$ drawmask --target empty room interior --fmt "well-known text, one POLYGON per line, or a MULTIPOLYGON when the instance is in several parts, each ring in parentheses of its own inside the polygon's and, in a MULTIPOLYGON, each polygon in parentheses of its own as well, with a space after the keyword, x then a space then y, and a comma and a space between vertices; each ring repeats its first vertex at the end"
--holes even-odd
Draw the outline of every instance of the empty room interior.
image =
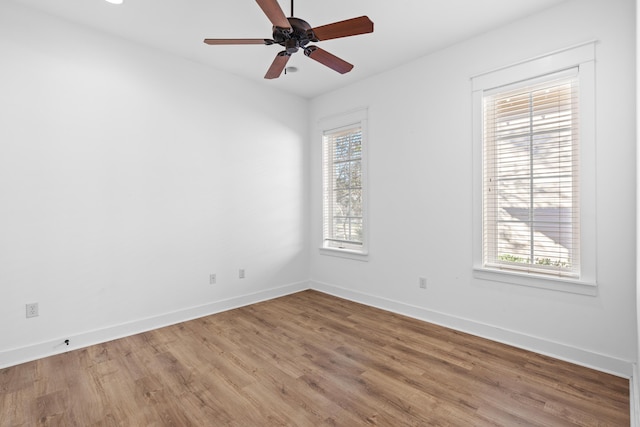
POLYGON ((121 5, 101 0, 0 0, 0 426, 64 425, 296 425, 415 425, 640 425, 637 259, 636 2, 632 0, 297 1, 271 0, 124 0, 121 5))

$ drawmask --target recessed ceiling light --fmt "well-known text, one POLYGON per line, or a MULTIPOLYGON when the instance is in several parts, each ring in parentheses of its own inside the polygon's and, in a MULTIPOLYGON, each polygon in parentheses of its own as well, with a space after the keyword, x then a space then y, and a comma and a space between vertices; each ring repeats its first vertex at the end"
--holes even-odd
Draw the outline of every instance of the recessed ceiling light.
POLYGON ((122 4, 123 2, 123 0, 105 0, 108 2, 114 4, 122 4))

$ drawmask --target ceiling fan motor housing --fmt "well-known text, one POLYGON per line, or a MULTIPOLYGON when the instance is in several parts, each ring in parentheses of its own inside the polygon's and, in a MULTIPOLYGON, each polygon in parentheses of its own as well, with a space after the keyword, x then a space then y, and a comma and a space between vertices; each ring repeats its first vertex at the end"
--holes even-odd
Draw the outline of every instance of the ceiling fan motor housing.
POLYGON ((298 51, 299 48, 303 48, 310 42, 316 42, 318 41, 311 26, 305 21, 301 19, 293 17, 288 18, 291 28, 292 29, 285 29, 274 26, 273 29, 273 38, 274 42, 283 46, 288 54, 292 54, 298 51))

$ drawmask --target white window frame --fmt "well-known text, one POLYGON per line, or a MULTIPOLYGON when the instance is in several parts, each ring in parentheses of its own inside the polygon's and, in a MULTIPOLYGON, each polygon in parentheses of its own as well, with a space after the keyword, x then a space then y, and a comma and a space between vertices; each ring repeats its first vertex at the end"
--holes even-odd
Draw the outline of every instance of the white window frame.
POLYGON ((588 42, 580 45, 554 52, 472 77, 473 111, 473 269, 475 278, 513 284, 588 295, 597 295, 596 266, 596 171, 595 108, 595 42, 588 42), (580 230, 580 270, 577 277, 558 277, 528 272, 521 272, 514 270, 504 270, 484 265, 483 246, 483 161, 483 98, 486 93, 504 86, 508 86, 553 74, 577 67, 580 98, 579 102, 580 168, 579 176, 580 230))
POLYGON ((318 124, 321 146, 324 146, 324 136, 333 132, 354 127, 360 127, 362 133, 361 138, 361 174, 362 196, 362 218, 363 226, 362 244, 359 248, 351 245, 346 245, 343 247, 334 247, 330 245, 325 237, 325 196, 326 192, 324 170, 324 148, 321 157, 322 183, 322 201, 321 205, 322 213, 321 245, 320 253, 325 255, 342 257, 362 261, 367 261, 369 252, 368 239, 369 234, 368 230, 369 226, 367 218, 368 207, 367 202, 367 185, 368 169, 367 165, 368 139, 367 119, 368 113, 366 109, 360 109, 321 119, 318 124))

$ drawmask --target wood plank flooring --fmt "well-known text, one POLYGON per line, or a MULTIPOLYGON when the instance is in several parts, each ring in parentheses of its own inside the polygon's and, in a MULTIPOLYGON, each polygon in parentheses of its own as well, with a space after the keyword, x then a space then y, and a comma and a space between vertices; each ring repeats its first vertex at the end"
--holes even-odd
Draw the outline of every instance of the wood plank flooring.
POLYGON ((91 347, 0 370, 0 426, 371 426, 566 426, 628 426, 630 422, 628 380, 316 292, 307 291, 91 347))

